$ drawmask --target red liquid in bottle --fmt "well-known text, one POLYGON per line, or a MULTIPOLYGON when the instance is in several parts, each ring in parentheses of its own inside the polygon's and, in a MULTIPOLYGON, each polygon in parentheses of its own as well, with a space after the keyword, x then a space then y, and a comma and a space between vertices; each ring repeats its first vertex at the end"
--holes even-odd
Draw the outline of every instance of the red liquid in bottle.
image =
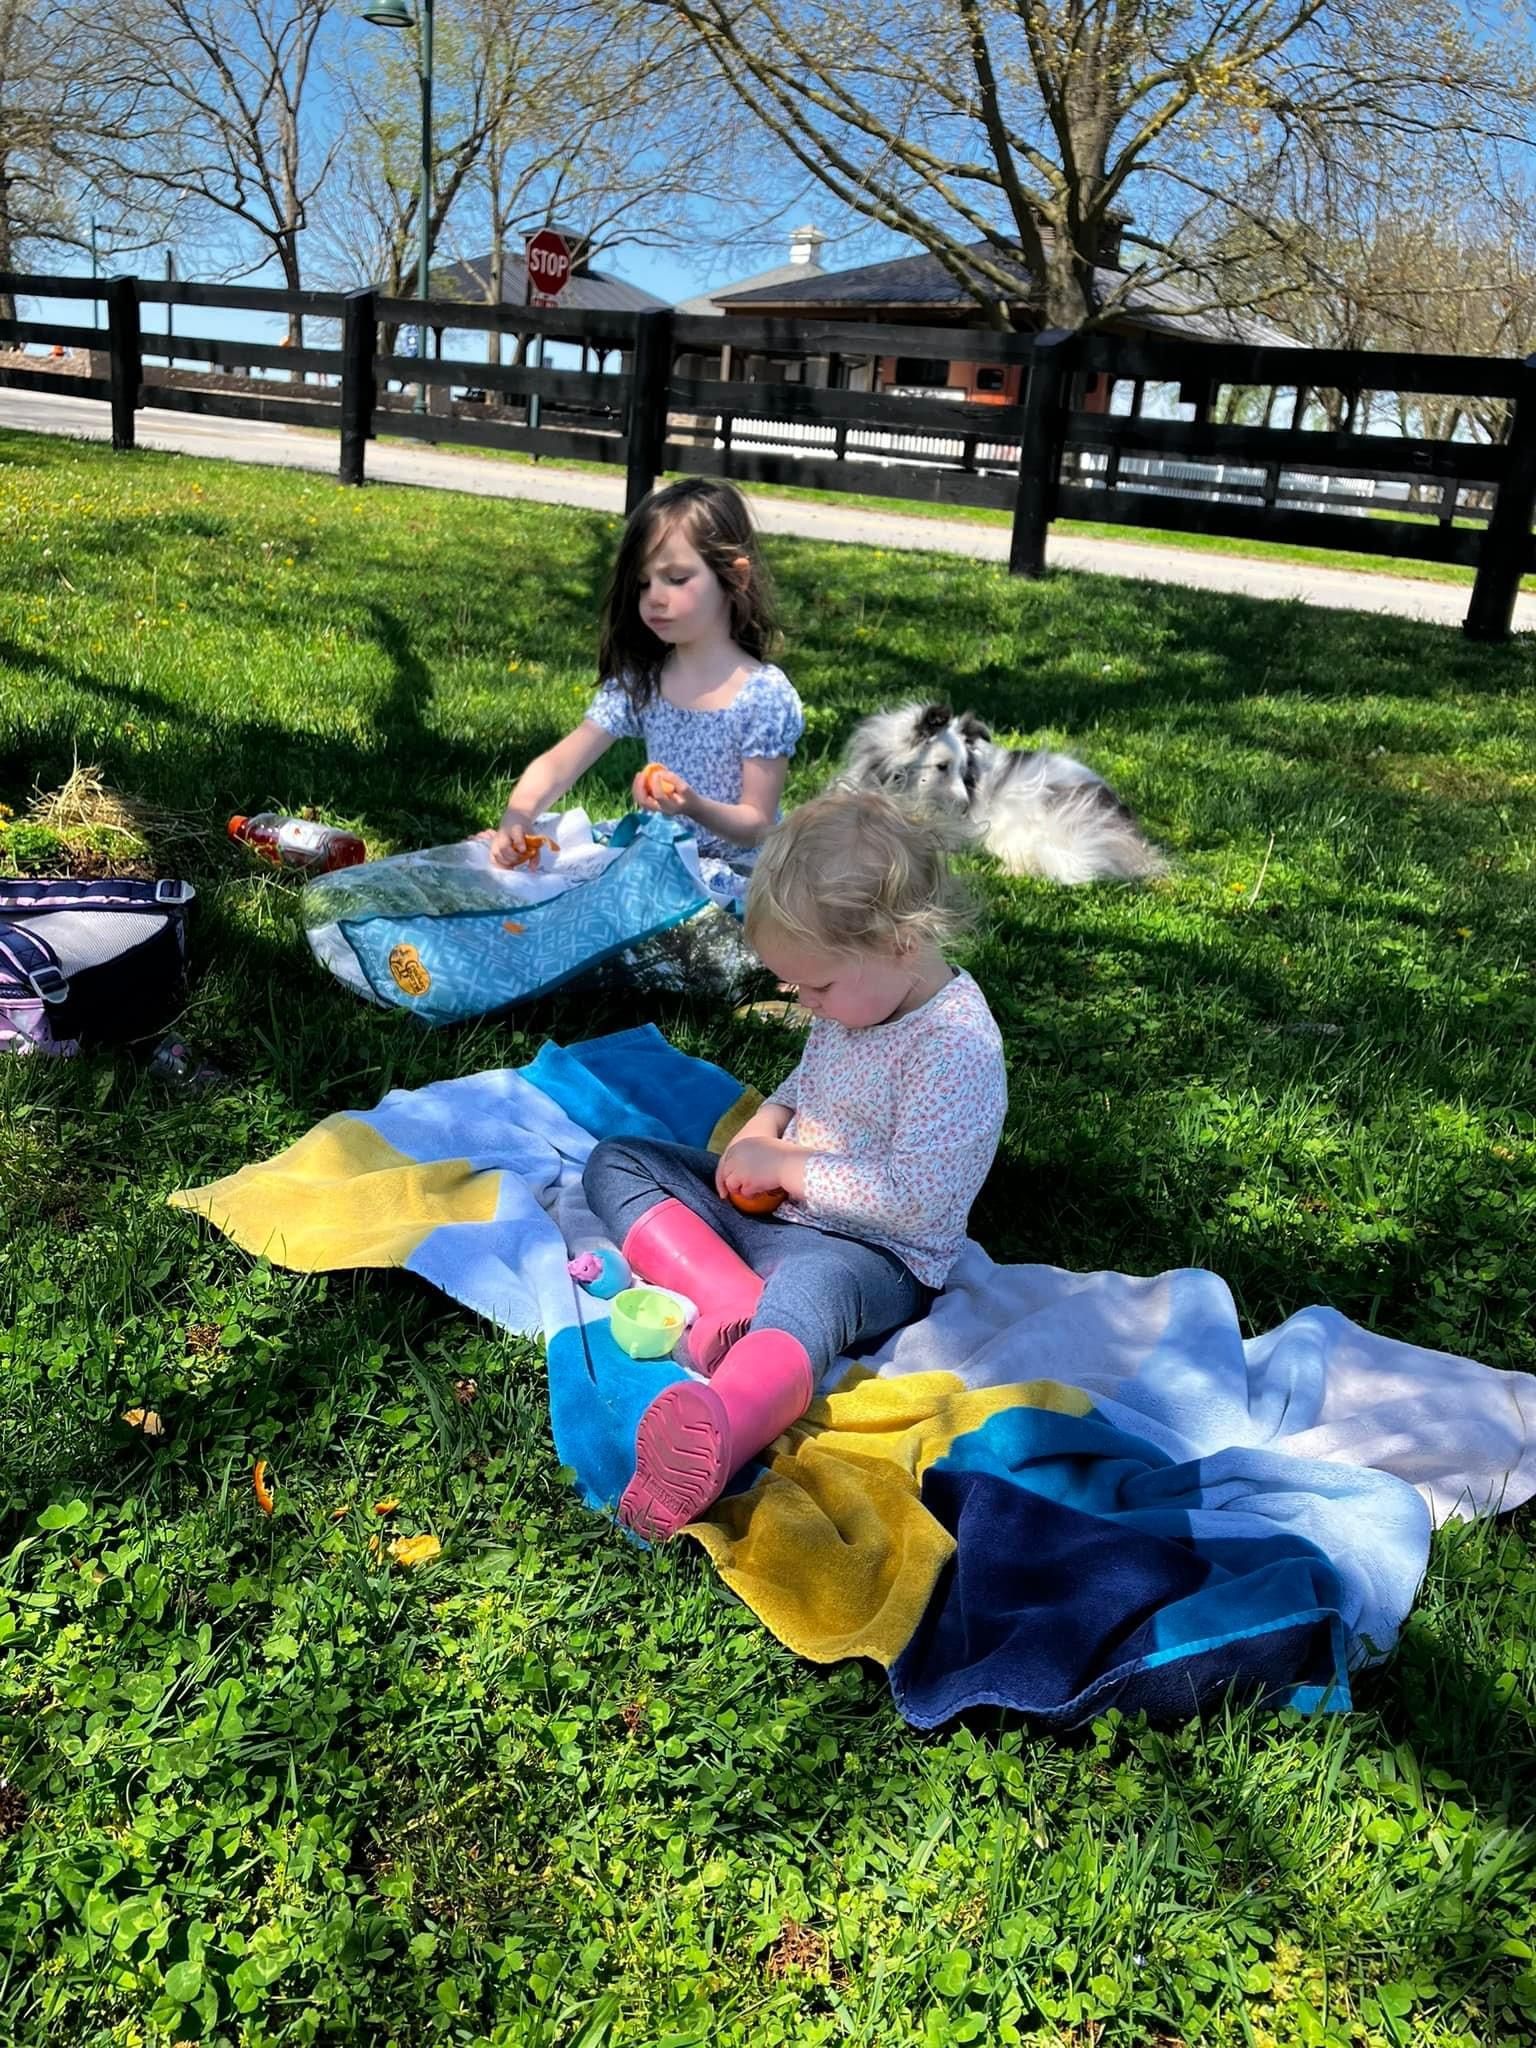
POLYGON ((259 857, 277 866, 317 875, 367 861, 366 843, 355 834, 317 822, 270 812, 253 816, 237 815, 229 820, 229 837, 250 847, 259 857))

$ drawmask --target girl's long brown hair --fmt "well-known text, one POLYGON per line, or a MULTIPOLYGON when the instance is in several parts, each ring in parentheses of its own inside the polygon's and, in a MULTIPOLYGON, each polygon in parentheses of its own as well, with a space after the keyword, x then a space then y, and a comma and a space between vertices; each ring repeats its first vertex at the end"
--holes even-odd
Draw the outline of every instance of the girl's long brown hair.
POLYGON ((770 589, 747 504, 732 484, 719 480, 691 477, 652 491, 627 521, 603 600, 598 658, 599 680, 617 680, 638 712, 658 695, 662 666, 670 649, 642 622, 639 611, 640 583, 645 561, 670 530, 677 529, 711 569, 729 599, 731 638, 748 654, 760 660, 770 652, 777 637, 770 589))

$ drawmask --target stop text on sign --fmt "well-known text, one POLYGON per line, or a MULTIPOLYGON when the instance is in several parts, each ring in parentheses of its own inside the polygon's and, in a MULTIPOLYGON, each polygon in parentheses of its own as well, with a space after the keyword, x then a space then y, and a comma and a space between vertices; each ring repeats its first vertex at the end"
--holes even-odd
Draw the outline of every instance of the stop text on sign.
POLYGON ((569 282, 573 267, 570 249, 563 235, 552 229, 541 229, 528 238, 525 258, 530 299, 535 303, 553 303, 569 282))

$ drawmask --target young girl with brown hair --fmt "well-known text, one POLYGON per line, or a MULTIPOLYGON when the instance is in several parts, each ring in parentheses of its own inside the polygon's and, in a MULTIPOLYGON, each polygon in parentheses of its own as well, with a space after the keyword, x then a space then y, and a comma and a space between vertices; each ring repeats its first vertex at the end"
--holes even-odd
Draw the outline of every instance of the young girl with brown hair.
POLYGON ((650 764, 661 764, 666 776, 636 774, 635 805, 692 822, 700 854, 748 868, 758 844, 777 821, 787 770, 804 723, 800 701, 784 673, 767 659, 775 638, 768 587, 747 505, 731 484, 709 479, 687 479, 652 492, 627 522, 604 600, 599 651, 601 686, 580 725, 524 768, 490 841, 492 861, 508 867, 522 856, 536 817, 555 803, 621 738, 642 738, 650 764))

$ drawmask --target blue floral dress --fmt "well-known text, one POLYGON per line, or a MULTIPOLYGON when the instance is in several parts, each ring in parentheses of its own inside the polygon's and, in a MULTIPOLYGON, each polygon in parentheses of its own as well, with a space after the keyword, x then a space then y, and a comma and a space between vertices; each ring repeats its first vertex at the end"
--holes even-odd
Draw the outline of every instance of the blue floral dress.
MULTIPOLYGON (((719 709, 691 710, 673 705, 659 695, 637 715, 618 681, 609 680, 600 687, 585 717, 616 738, 640 738, 648 756, 680 774, 698 793, 718 803, 734 804, 741 800, 744 760, 793 756, 805 722, 800 700, 783 671, 770 663, 754 668, 729 704, 719 709)), ((738 870, 752 865, 757 849, 739 846, 695 825, 700 855, 726 860, 738 870)))

